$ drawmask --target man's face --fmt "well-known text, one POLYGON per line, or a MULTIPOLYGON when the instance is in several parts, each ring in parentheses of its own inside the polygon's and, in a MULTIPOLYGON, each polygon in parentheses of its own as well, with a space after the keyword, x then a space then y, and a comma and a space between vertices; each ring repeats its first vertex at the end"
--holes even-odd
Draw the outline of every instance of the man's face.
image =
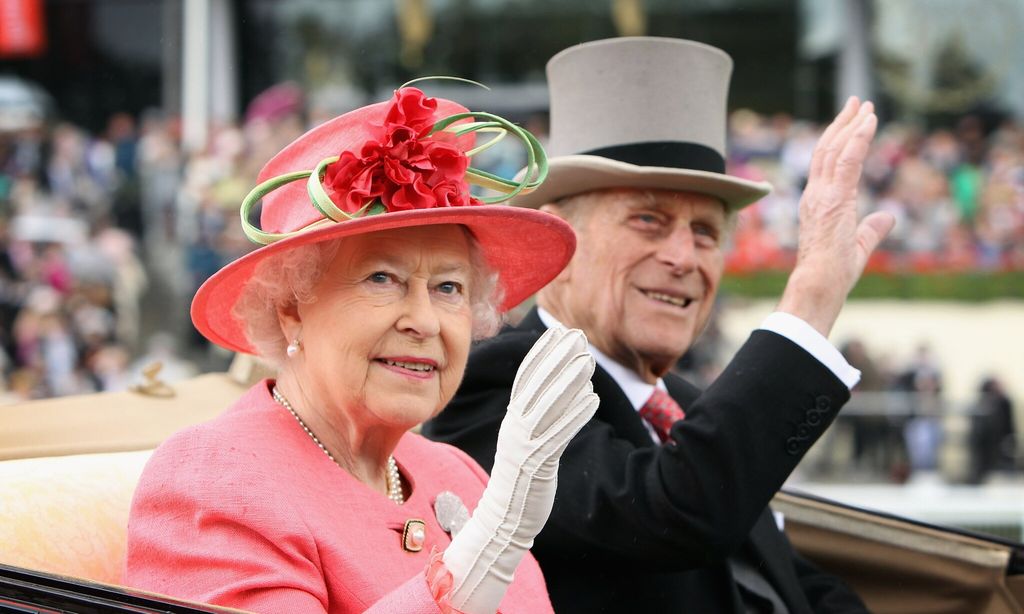
POLYGON ((686 352, 708 320, 723 270, 722 242, 728 225, 723 203, 715 198, 696 193, 661 190, 617 189, 597 191, 581 195, 555 209, 573 220, 578 236, 578 248, 568 268, 543 292, 540 302, 565 324, 581 328, 597 348, 650 381, 662 375, 686 352))

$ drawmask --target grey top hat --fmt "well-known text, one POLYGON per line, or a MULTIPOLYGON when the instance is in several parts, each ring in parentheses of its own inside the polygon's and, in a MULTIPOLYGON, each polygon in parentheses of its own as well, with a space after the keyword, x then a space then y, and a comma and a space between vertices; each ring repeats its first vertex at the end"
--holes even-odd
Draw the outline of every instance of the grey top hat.
POLYGON ((533 208, 566 196, 602 188, 623 187, 657 188, 697 192, 720 198, 733 212, 770 193, 770 184, 725 175, 726 106, 732 61, 726 53, 708 45, 680 39, 649 37, 625 37, 585 43, 563 50, 546 64, 551 104, 548 179, 534 192, 517 197, 511 204, 533 208))

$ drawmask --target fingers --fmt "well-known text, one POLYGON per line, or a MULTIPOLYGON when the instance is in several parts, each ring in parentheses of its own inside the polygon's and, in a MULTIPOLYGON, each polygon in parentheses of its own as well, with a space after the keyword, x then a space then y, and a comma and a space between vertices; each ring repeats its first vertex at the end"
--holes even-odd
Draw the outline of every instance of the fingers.
MULTIPOLYGON (((859 182, 872 138, 873 138, 877 127, 877 117, 869 110, 856 125, 856 129, 844 145, 835 164, 833 180, 838 188, 844 190, 855 190, 859 182)), ((871 103, 867 103, 864 107, 869 107, 871 103)))
MULTIPOLYGON (((869 102, 864 102, 857 110, 857 114, 845 125, 837 131, 835 137, 825 144, 820 178, 827 185, 833 183, 838 179, 837 170, 842 160, 847 164, 857 159, 853 158, 859 150, 861 161, 867 154, 867 146, 874 135, 874 127, 878 122, 874 117, 874 105, 869 102)), ((859 166, 858 162, 856 177, 860 177, 859 166)))
POLYGON ((537 399, 526 408, 523 414, 525 416, 535 410, 534 423, 530 436, 535 439, 545 433, 568 412, 573 410, 573 405, 581 394, 592 391, 591 380, 595 366, 592 356, 588 353, 582 353, 575 356, 553 377, 537 399))
POLYGON ((844 147, 836 164, 835 181, 844 188, 855 189, 860 181, 860 177, 864 168, 864 161, 867 157, 867 151, 876 130, 879 125, 879 119, 870 112, 857 127, 856 131, 844 147))
POLYGON ((600 398, 592 390, 592 386, 580 392, 574 400, 572 406, 566 413, 566 424, 564 441, 559 451, 559 455, 569 441, 589 422, 595 413, 600 403, 600 398))
POLYGON ((825 129, 814 150, 809 171, 809 177, 814 177, 822 172, 826 152, 831 145, 836 134, 855 117, 860 107, 860 100, 855 97, 849 97, 843 108, 832 123, 825 129))
POLYGON ((551 401, 550 393, 559 393, 558 387, 572 386, 578 388, 582 383, 581 378, 588 380, 593 371, 593 360, 587 352, 586 336, 579 329, 551 328, 541 337, 523 360, 513 385, 512 403, 522 411, 521 415, 526 416, 539 405, 542 395, 548 394, 547 403, 551 401))
POLYGON ((546 330, 534 344, 521 363, 512 387, 511 394, 513 398, 521 394, 521 388, 525 382, 531 381, 540 364, 542 356, 546 355, 565 331, 564 327, 553 327, 546 330))
POLYGON ((568 444, 591 419, 599 406, 600 398, 589 388, 579 391, 568 407, 558 418, 549 429, 539 436, 545 439, 542 463, 557 463, 562 453, 568 444))
POLYGON ((886 237, 895 225, 895 218, 890 212, 874 212, 863 219, 857 227, 857 241, 861 248, 861 257, 864 261, 860 263, 862 269, 870 255, 886 237))
POLYGON ((567 329, 562 326, 555 326, 544 332, 525 357, 518 370, 512 389, 513 398, 523 393, 525 384, 529 382, 540 383, 546 373, 550 373, 553 368, 553 363, 558 364, 572 356, 587 351, 587 341, 585 335, 577 329, 567 329))
POLYGON ((599 399, 593 392, 591 380, 596 362, 587 350, 586 338, 580 330, 550 329, 540 338, 523 361, 515 382, 506 420, 519 425, 509 432, 519 432, 536 447, 530 455, 538 463, 557 457, 572 438, 591 418, 599 403, 599 399))

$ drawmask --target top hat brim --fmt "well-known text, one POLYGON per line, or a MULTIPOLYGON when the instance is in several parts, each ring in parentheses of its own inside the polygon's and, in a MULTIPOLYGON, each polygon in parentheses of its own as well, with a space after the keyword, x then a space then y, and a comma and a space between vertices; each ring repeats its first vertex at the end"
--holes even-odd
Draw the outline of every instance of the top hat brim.
POLYGON ((534 209, 562 198, 595 190, 623 187, 631 188, 661 189, 694 192, 711 196, 722 200, 728 211, 733 212, 753 203, 771 192, 771 185, 766 182, 756 182, 720 173, 671 167, 642 166, 594 155, 568 155, 550 158, 547 179, 533 192, 517 196, 511 203, 516 206, 534 209))
POLYGON ((232 315, 233 307, 261 262, 301 246, 379 231, 409 227, 452 224, 464 226, 473 234, 489 266, 497 273, 503 299, 498 308, 504 312, 522 302, 553 279, 566 265, 574 253, 576 242, 572 228, 559 218, 543 212, 498 205, 469 206, 408 210, 358 218, 301 233, 262 247, 228 264, 208 279, 197 291, 191 307, 193 324, 206 338, 227 349, 250 354, 258 353, 246 337, 245 324, 232 315))

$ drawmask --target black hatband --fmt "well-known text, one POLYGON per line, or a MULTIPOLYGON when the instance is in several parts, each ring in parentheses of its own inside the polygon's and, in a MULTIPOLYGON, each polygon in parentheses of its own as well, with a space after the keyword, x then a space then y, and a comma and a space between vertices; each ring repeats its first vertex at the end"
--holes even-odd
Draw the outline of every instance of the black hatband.
POLYGON ((721 173, 725 173, 725 160, 719 152, 705 145, 691 142, 669 141, 649 141, 605 147, 579 153, 583 155, 590 155, 603 157, 639 166, 648 166, 667 167, 721 173))

